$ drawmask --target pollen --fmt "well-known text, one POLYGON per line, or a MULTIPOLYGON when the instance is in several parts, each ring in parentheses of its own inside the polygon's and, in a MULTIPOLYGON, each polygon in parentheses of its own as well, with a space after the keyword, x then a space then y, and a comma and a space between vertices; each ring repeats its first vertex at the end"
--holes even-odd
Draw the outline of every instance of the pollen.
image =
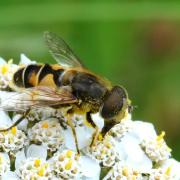
POLYGON ((11 129, 11 133, 14 135, 16 135, 17 131, 17 129, 18 128, 14 127, 11 129))
POLYGON ((98 140, 101 141, 103 140, 103 137, 101 133, 98 135, 98 140))
POLYGON ((68 150, 66 153, 66 157, 69 158, 71 158, 73 153, 71 150, 68 150))
POLYGON ((107 142, 106 144, 105 144, 108 149, 112 148, 112 145, 111 144, 107 142))
POLYGON ((101 154, 103 155, 107 153, 106 149, 102 149, 101 154))
POLYGON ((69 160, 67 164, 65 165, 65 169, 68 170, 70 170, 72 167, 72 162, 73 164, 72 160, 69 160))
POLYGON ((38 172, 39 177, 40 176, 44 176, 45 172, 45 167, 41 167, 38 172))
POLYGON ((49 126, 50 125, 46 122, 45 122, 42 124, 42 128, 47 129, 49 126))
POLYGON ((34 162, 34 166, 37 168, 40 166, 41 162, 41 160, 40 159, 36 159, 34 162))
POLYGON ((122 169, 122 173, 124 176, 128 176, 129 172, 128 173, 128 169, 129 168, 125 167, 122 169))

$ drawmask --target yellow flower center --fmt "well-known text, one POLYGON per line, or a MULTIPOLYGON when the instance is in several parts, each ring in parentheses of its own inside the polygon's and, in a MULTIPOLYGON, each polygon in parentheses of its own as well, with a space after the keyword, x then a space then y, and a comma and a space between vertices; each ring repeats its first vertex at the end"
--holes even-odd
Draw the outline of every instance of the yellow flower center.
POLYGON ((14 127, 11 129, 11 133, 14 135, 16 135, 17 131, 17 129, 18 128, 14 127))
POLYGON ((107 153, 107 150, 106 149, 102 149, 101 151, 101 155, 103 155, 107 153))
POLYGON ((36 168, 40 166, 41 162, 41 160, 40 159, 36 159, 34 162, 34 165, 36 168))
POLYGON ((73 153, 71 150, 68 150, 66 153, 66 157, 69 158, 71 158, 73 153))
POLYGON ((7 65, 3 65, 1 69, 3 75, 5 75, 8 71, 8 66, 7 65))
POLYGON ((42 128, 43 128, 47 129, 49 126, 50 125, 46 122, 42 123, 42 128))
POLYGON ((165 172, 165 175, 169 176, 171 172, 172 168, 171 166, 167 168, 165 172))
POLYGON ((123 176, 126 176, 127 177, 129 173, 128 170, 128 168, 127 167, 123 167, 122 172, 123 176))
POLYGON ((72 166, 72 162, 73 164, 72 160, 69 160, 67 164, 65 165, 65 169, 68 170, 70 170, 72 166))
POLYGON ((112 148, 112 145, 108 142, 107 141, 105 145, 108 149, 112 148))
POLYGON ((38 172, 39 177, 40 176, 44 176, 45 172, 45 167, 44 166, 40 168, 38 172))

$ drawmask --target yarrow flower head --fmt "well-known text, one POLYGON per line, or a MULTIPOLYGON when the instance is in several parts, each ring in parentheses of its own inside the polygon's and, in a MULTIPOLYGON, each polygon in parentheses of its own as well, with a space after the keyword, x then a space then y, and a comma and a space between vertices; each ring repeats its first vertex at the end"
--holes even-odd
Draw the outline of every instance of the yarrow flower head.
POLYGON ((58 120, 59 119, 52 118, 50 119, 41 121, 37 123, 30 129, 29 128, 28 135, 29 139, 34 143, 41 144, 47 147, 50 151, 54 151, 58 149, 59 147, 63 145, 64 140, 62 134, 62 128, 59 123, 58 120))
POLYGON ((120 179, 127 180, 125 179, 129 180, 127 179, 136 180, 143 180, 142 174, 138 171, 121 163, 117 163, 110 171, 103 180, 122 180, 120 179))
POLYGON ((48 180, 53 178, 53 174, 50 167, 50 164, 44 160, 39 158, 30 158, 25 161, 24 160, 23 166, 19 167, 18 171, 17 169, 17 175, 21 178, 19 179, 28 180, 36 179, 41 180, 48 180))
POLYGON ((120 158, 118 152, 116 152, 115 148, 115 144, 113 139, 111 137, 107 137, 103 140, 101 140, 97 141, 95 145, 87 148, 87 153, 90 157, 94 159, 98 162, 103 166, 108 167, 112 167, 116 162, 120 161, 120 158))
POLYGON ((52 162, 54 171, 57 176, 57 177, 67 179, 78 179, 76 178, 81 177, 81 170, 80 166, 79 157, 76 153, 71 150, 65 150, 62 152, 57 152, 53 157, 53 158, 52 162))
POLYGON ((162 132, 161 134, 154 139, 144 140, 141 145, 142 147, 145 151, 145 152, 152 161, 157 163, 158 162, 168 159, 171 155, 171 150, 167 145, 163 138, 165 134, 165 132, 162 132))
MULTIPOLYGON (((59 179, 64 180, 68 179, 83 180, 149 180, 180 180, 180 174, 179 172, 180 166, 179 162, 171 158, 171 151, 164 139, 164 132, 157 136, 154 126, 150 123, 132 120, 131 114, 126 110, 125 117, 122 119, 104 135, 101 134, 101 131, 104 126, 104 120, 99 113, 93 114, 89 118, 86 113, 79 110, 76 112, 71 112, 72 106, 63 106, 62 108, 44 107, 40 107, 34 108, 37 104, 32 104, 32 108, 25 117, 20 108, 21 104, 15 103, 26 97, 30 98, 29 93, 22 93, 18 96, 11 88, 11 84, 12 76, 16 69, 31 64, 35 64, 37 61, 32 61, 22 53, 19 65, 15 65, 10 61, 6 63, 4 60, 0 59, 0 102, 1 108, 7 111, 11 111, 14 107, 18 110, 10 115, 4 111, 0 111, 0 130, 12 126, 14 122, 21 118, 22 122, 8 130, 0 133, 0 179, 3 180, 57 180, 59 179), (93 124, 88 122, 93 120, 93 124)), ((24 102, 24 108, 27 106, 24 102)), ((31 103, 32 99, 28 99, 31 103)))
POLYGON ((28 145, 28 140, 26 136, 22 131, 17 129, 17 127, 13 127, 12 129, 7 132, 4 132, 0 133, 0 147, 3 151, 8 152, 15 153, 19 150, 21 149, 26 145, 28 145))

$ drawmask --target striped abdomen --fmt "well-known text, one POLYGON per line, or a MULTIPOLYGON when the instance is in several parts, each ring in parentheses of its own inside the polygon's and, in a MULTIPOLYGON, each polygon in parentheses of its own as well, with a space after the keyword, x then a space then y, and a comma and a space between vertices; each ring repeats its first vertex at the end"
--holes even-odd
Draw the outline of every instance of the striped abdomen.
POLYGON ((17 87, 21 87, 28 88, 36 86, 50 86, 52 87, 61 86, 61 77, 63 73, 65 70, 64 68, 58 65, 54 65, 42 64, 44 65, 38 64, 32 64, 25 67, 19 69, 14 75, 13 79, 14 83, 17 87))

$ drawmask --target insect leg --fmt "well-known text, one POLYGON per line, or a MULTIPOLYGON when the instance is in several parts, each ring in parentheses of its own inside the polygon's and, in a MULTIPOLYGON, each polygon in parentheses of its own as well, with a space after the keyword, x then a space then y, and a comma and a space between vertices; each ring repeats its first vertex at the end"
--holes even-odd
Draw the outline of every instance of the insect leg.
POLYGON ((92 141, 90 145, 91 148, 94 144, 95 145, 96 142, 99 134, 99 128, 98 127, 94 122, 91 117, 91 112, 87 112, 86 114, 86 118, 87 120, 95 130, 95 131, 92 137, 92 141))
POLYGON ((77 153, 80 154, 80 150, 79 150, 77 137, 75 128, 72 122, 71 115, 69 114, 67 114, 68 119, 67 117, 67 123, 71 128, 75 141, 76 149, 77 149, 77 153))
POLYGON ((15 122, 9 127, 4 129, 0 129, 0 132, 5 132, 11 129, 16 126, 27 116, 30 111, 30 109, 28 110, 15 122))

